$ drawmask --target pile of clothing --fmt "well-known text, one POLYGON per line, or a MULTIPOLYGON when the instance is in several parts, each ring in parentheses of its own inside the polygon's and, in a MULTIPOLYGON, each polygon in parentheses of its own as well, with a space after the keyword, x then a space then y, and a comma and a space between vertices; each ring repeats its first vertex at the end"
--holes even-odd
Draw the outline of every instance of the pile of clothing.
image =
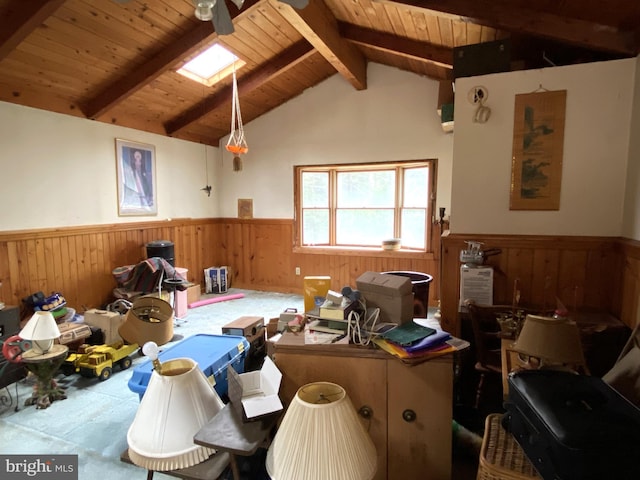
POLYGON ((155 292, 161 289, 162 283, 166 280, 177 280, 181 283, 187 283, 186 279, 166 260, 160 257, 151 257, 137 264, 118 267, 113 270, 112 274, 118 286, 114 291, 115 298, 131 299, 141 295, 155 292))

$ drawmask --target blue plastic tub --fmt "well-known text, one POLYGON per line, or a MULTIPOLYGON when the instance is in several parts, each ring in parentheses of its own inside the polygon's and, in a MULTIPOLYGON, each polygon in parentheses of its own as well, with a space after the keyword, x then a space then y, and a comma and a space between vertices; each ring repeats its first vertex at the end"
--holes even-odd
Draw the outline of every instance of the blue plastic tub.
MULTIPOLYGON (((221 398, 227 395, 228 387, 227 368, 230 364, 239 373, 243 373, 245 361, 250 345, 246 338, 242 336, 198 334, 187 338, 159 353, 159 358, 161 362, 177 358, 189 358, 195 361, 208 379, 215 380, 214 388, 221 398)), ((141 400, 150 380, 153 368, 152 361, 148 360, 135 368, 128 384, 130 390, 138 394, 141 400)))

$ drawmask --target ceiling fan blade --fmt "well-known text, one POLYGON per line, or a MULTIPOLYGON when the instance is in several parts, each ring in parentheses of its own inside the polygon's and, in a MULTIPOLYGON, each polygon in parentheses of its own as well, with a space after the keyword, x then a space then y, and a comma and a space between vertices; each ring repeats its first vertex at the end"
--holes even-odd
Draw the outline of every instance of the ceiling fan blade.
POLYGON ((287 4, 297 9, 303 9, 308 5, 309 1, 310 0, 278 0, 283 3, 287 4))
POLYGON ((212 21, 215 30, 218 35, 225 35, 232 34, 235 30, 228 9, 224 0, 217 0, 212 8, 213 17, 212 21))

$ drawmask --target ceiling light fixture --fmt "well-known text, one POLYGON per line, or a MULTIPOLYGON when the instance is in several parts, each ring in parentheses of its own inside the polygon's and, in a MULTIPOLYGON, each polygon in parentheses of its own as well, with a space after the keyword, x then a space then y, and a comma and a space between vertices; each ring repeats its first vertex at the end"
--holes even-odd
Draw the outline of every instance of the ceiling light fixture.
MULTIPOLYGON (((193 3, 196 8, 195 13, 196 18, 203 21, 212 21, 215 31, 219 35, 227 35, 231 34, 235 31, 232 19, 230 13, 224 0, 219 1, 215 0, 193 0, 193 3)), ((308 0, 279 0, 298 9, 304 9, 308 4, 308 0)), ((231 0, 234 5, 240 10, 243 6, 244 0, 231 0)))
POLYGON ((216 1, 197 1, 196 4, 195 15, 199 20, 204 21, 209 21, 213 19, 213 14, 212 9, 216 1))

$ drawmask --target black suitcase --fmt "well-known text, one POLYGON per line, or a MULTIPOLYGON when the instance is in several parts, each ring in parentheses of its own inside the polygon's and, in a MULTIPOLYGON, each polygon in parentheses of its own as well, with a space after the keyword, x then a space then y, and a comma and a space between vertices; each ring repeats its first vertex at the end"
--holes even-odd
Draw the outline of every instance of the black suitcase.
POLYGON ((502 421, 503 427, 513 435, 544 480, 561 480, 640 479, 640 410, 628 401, 600 378, 553 370, 525 370, 510 373, 508 378, 509 392, 502 421))

